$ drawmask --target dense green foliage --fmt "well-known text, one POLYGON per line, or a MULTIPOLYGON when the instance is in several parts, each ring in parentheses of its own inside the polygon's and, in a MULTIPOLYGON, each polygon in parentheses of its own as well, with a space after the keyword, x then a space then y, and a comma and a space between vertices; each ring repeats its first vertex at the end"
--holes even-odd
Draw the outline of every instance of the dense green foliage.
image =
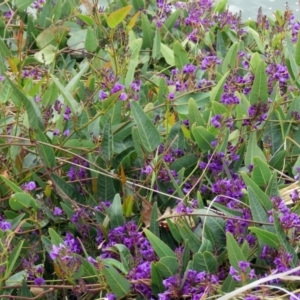
POLYGON ((156 0, 116 0, 104 8, 88 1, 68 0, 17 0, 0 2, 0 168, 0 299, 29 299, 39 295, 41 299, 241 299, 254 300, 276 295, 298 299, 300 217, 298 183, 300 172, 300 78, 300 24, 289 10, 274 13, 275 18, 267 18, 260 10, 256 21, 242 22, 241 16, 228 12, 226 1, 198 0, 187 2, 156 0))

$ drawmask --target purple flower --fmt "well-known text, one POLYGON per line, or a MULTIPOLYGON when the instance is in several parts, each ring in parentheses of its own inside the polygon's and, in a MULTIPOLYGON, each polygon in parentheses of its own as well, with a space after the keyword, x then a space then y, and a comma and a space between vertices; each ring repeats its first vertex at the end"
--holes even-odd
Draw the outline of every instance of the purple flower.
POLYGON ((31 181, 22 185, 22 189, 25 191, 31 191, 36 189, 36 185, 35 182, 31 181))
POLYGON ((37 95, 35 97, 35 102, 37 102, 37 103, 41 101, 41 97, 37 95))
POLYGON ((221 64, 221 60, 218 59, 217 56, 209 56, 205 57, 201 64, 201 68, 202 70, 206 70, 216 65, 217 64, 221 64))
POLYGON ((196 68, 197 67, 191 64, 188 64, 184 66, 182 70, 183 73, 186 74, 191 74, 195 72, 196 68))
POLYGON ((55 136, 58 136, 60 134, 60 130, 59 129, 55 129, 53 132, 54 137, 55 136))
POLYGON ((120 100, 123 101, 127 100, 128 97, 126 93, 124 92, 122 92, 119 97, 120 100))
POLYGON ((296 189, 292 191, 290 195, 291 198, 294 203, 299 200, 299 193, 297 189, 296 189))
POLYGON ((211 118, 211 123, 215 128, 219 128, 221 127, 222 115, 220 114, 218 114, 214 116, 211 118))
POLYGON ((55 207, 53 211, 54 216, 58 216, 62 215, 63 212, 61 208, 57 207, 55 207))
POLYGON ((151 166, 149 165, 144 166, 141 170, 142 174, 147 174, 147 175, 152 173, 153 170, 151 166))
POLYGON ((176 210, 176 212, 180 214, 192 213, 193 211, 192 209, 188 207, 182 202, 181 202, 177 205, 176 210))
POLYGON ((1 221, 0 224, 0 230, 5 231, 6 231, 11 229, 11 223, 10 223, 6 221, 1 221))
POLYGON ((111 90, 112 95, 113 94, 118 92, 119 91, 124 90, 125 86, 124 88, 124 85, 117 83, 115 83, 115 84, 111 90))
POLYGON ((115 295, 113 293, 110 293, 106 294, 106 296, 107 300, 116 300, 117 299, 115 295))
POLYGON ((104 100, 108 97, 108 93, 103 91, 104 90, 100 90, 99 95, 100 100, 104 100))
POLYGON ((68 129, 64 131, 63 135, 65 136, 69 136, 70 134, 70 130, 68 129))
POLYGON ((56 260, 58 257, 61 250, 66 248, 65 245, 61 244, 58 245, 60 246, 53 245, 52 248, 52 252, 51 250, 49 254, 52 260, 56 260))
POLYGON ((71 110, 69 106, 67 106, 64 115, 63 113, 64 120, 69 120, 70 118, 71 110))
POLYGON ((167 99, 171 101, 175 99, 175 94, 173 93, 169 93, 167 97, 169 98, 167 99))
POLYGON ((39 277, 40 278, 35 278, 34 280, 34 284, 39 286, 45 283, 45 280, 43 278, 39 277))
POLYGON ((134 80, 136 81, 133 81, 130 85, 131 88, 136 92, 140 91, 141 83, 143 83, 139 80, 134 80))
POLYGON ((238 264, 239 267, 242 272, 246 272, 246 269, 250 267, 250 263, 245 261, 239 261, 238 264))

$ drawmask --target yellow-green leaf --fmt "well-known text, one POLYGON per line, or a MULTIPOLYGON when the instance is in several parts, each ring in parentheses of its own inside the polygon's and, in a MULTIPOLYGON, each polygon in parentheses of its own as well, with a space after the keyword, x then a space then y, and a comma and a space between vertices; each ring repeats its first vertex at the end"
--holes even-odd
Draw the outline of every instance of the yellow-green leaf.
POLYGON ((124 20, 129 13, 133 6, 129 5, 127 6, 115 11, 109 15, 107 19, 107 23, 110 28, 114 28, 120 23, 124 20))

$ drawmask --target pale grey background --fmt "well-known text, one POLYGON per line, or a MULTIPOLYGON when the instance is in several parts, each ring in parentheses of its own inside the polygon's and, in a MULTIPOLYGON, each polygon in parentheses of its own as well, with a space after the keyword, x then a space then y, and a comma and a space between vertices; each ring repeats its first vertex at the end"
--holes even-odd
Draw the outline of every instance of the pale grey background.
POLYGON ((241 10, 242 12, 243 19, 256 19, 258 8, 262 7, 264 14, 271 16, 273 11, 274 12, 277 10, 283 11, 285 8, 285 3, 288 2, 290 8, 293 9, 296 18, 300 21, 300 9, 298 0, 291 0, 287 1, 283 0, 228 0, 228 3, 231 10, 237 12, 241 10))

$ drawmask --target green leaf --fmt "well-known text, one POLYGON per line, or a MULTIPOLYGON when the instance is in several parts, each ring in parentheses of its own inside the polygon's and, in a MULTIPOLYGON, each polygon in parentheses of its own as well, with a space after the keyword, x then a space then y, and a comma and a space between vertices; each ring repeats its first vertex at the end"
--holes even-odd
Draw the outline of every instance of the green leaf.
POLYGON ((277 212, 273 211, 273 215, 274 223, 276 234, 279 240, 280 246, 283 247, 286 252, 292 255, 292 259, 291 264, 292 267, 296 267, 298 264, 298 257, 296 252, 292 245, 290 243, 288 238, 281 225, 278 217, 277 212))
POLYGON ((141 38, 134 40, 133 41, 129 43, 129 54, 131 55, 130 60, 128 65, 128 69, 125 80, 125 87, 128 88, 129 88, 134 78, 135 70, 139 63, 139 55, 142 44, 142 42, 143 42, 141 38))
MULTIPOLYGON (((26 278, 27 278, 28 274, 26 270, 24 270, 19 272, 18 272, 13 275, 6 280, 5 285, 7 286, 11 286, 21 284, 25 277, 26 278)), ((1 293, 4 294, 4 291, 1 293)))
POLYGON ((254 193, 261 203, 264 208, 265 211, 268 211, 272 209, 273 207, 273 205, 270 199, 259 187, 246 173, 242 172, 241 173, 242 177, 248 189, 248 187, 250 187, 252 188, 254 193))
POLYGON ((102 272, 103 276, 104 275, 107 282, 112 292, 114 293, 117 298, 121 298, 126 296, 129 293, 130 289, 130 282, 126 279, 112 266, 108 264, 107 264, 103 267, 102 272))
POLYGON ((128 273, 131 269, 134 262, 134 260, 129 250, 125 245, 121 244, 114 244, 112 248, 115 248, 118 252, 120 255, 121 261, 124 267, 127 272, 128 273))
POLYGON ((72 95, 59 81, 54 75, 50 74, 51 77, 53 81, 60 91, 71 110, 72 114, 75 116, 79 116, 81 113, 83 109, 83 105, 75 100, 72 95))
POLYGON ((280 193, 278 188, 278 184, 277 173, 275 172, 273 172, 269 182, 265 191, 266 195, 270 196, 268 197, 275 196, 280 196, 280 193))
POLYGON ((271 157, 270 162, 269 160, 269 165, 274 168, 278 170, 283 170, 284 164, 285 164, 285 160, 287 152, 286 150, 281 150, 271 157))
POLYGON ((151 290, 154 296, 158 296, 158 294, 163 292, 165 289, 165 288, 162 282, 163 282, 163 279, 155 263, 153 261, 151 264, 151 290))
POLYGON ((33 298, 33 294, 31 293, 29 288, 28 287, 26 282, 25 279, 23 279, 21 288, 19 289, 18 296, 21 296, 27 298, 33 298))
POLYGON ((16 246, 14 248, 8 257, 7 264, 7 266, 5 272, 4 278, 9 278, 12 272, 16 266, 16 263, 19 258, 20 258, 20 254, 24 243, 24 240, 20 240, 16 246))
POLYGON ((19 210, 23 210, 23 209, 32 207, 33 208, 36 210, 38 208, 37 204, 35 200, 29 193, 21 192, 17 192, 11 196, 9 200, 9 204, 12 209, 17 211, 19 210))
POLYGON ((215 273, 217 270, 217 261, 216 259, 211 252, 205 251, 206 252, 202 253, 199 252, 195 254, 193 262, 193 267, 194 267, 196 271, 204 271, 208 273, 215 273))
POLYGON ((90 278, 86 278, 87 282, 91 281, 92 282, 96 282, 96 279, 93 279, 97 277, 98 273, 98 272, 94 265, 93 265, 84 258, 82 257, 80 257, 81 264, 83 268, 84 272, 84 277, 88 277, 90 278))
POLYGON ((77 201, 81 203, 84 203, 84 198, 72 185, 68 183, 62 178, 56 174, 55 173, 51 173, 51 179, 55 187, 57 192, 62 198, 63 199, 68 202, 69 202, 71 198, 73 201, 77 201))
POLYGON ((295 61, 299 67, 300 65, 300 32, 298 32, 297 43, 296 42, 295 53, 295 61))
POLYGON ((153 123, 146 114, 136 101, 131 101, 131 110, 134 118, 136 122, 139 135, 142 145, 145 149, 146 151, 151 152, 155 150, 160 143, 160 135, 158 131, 153 123))
POLYGON ((274 114, 273 112, 268 118, 268 122, 264 128, 262 141, 271 146, 271 153, 274 154, 278 152, 281 147, 282 147, 284 138, 283 134, 284 130, 282 130, 282 127, 286 125, 285 120, 281 119, 276 115, 276 110, 274 114))
POLYGON ((198 252, 200 247, 201 247, 201 242, 199 238, 195 234, 189 227, 189 226, 182 221, 178 222, 178 221, 176 222, 177 228, 183 240, 187 239, 188 240, 188 244, 186 246, 194 253, 198 252))
POLYGON ((255 41, 257 45, 257 46, 261 53, 264 53, 265 49, 265 48, 260 38, 260 36, 257 31, 256 31, 252 28, 248 26, 245 29, 247 30, 249 34, 251 34, 255 41))
POLYGON ((119 194, 116 194, 114 198, 113 202, 108 211, 108 213, 110 220, 110 226, 112 229, 123 225, 125 221, 124 219, 122 206, 121 199, 119 194))
POLYGON ((176 41, 173 46, 174 57, 175 61, 175 66, 180 70, 186 65, 189 63, 189 59, 187 53, 183 47, 182 46, 180 42, 176 41))
POLYGON ((201 126, 197 126, 196 128, 195 124, 193 127, 192 125, 192 131, 193 137, 194 137, 199 149, 203 151, 213 150, 211 149, 213 148, 211 144, 211 143, 216 140, 216 137, 205 128, 206 127, 201 126))
POLYGON ((229 73, 229 71, 225 73, 220 80, 219 79, 217 85, 213 87, 210 93, 210 101, 212 102, 217 101, 215 102, 219 102, 223 91, 224 84, 229 73))
POLYGON ((225 75, 225 73, 228 69, 234 69, 237 59, 237 54, 239 46, 239 43, 237 42, 235 42, 229 49, 223 61, 222 66, 222 71, 225 75))
POLYGON ((55 59, 57 51, 56 47, 55 47, 52 45, 48 45, 42 49, 34 54, 34 58, 41 63, 47 65, 52 64, 55 59))
POLYGON ((54 46, 57 46, 57 40, 61 39, 63 35, 64 36, 69 32, 69 28, 66 26, 58 25, 60 26, 52 26, 43 30, 36 38, 35 40, 37 45, 40 49, 42 49, 48 45, 50 44, 54 46))
POLYGON ((249 230, 254 233, 257 237, 262 243, 274 248, 278 249, 280 246, 280 242, 276 234, 266 230, 256 227, 248 227, 249 230))
POLYGON ((143 0, 132 0, 132 2, 133 6, 136 11, 140 11, 140 10, 142 11, 145 7, 145 1, 143 0))
POLYGON ((14 183, 2 175, 0 175, 0 177, 5 183, 13 192, 18 193, 18 192, 23 193, 23 190, 18 186, 14 183))
POLYGON ((286 47, 288 51, 288 56, 286 62, 290 74, 293 80, 294 79, 299 88, 300 85, 299 72, 299 67, 296 62, 294 57, 296 55, 294 50, 294 46, 289 36, 287 35, 285 39, 286 43, 286 47))
POLYGON ((133 6, 129 5, 115 11, 108 16, 106 22, 107 20, 107 23, 110 28, 114 28, 120 23, 124 20, 129 13, 133 6))
POLYGON ((215 216, 216 214, 206 209, 198 209, 193 211, 196 215, 198 212, 203 215, 209 215, 211 216, 204 218, 206 217, 201 216, 201 219, 203 223, 205 220, 205 225, 203 229, 204 231, 204 237, 210 241, 217 249, 221 249, 225 244, 224 238, 225 234, 225 221, 215 216))
POLYGON ((56 162, 55 157, 55 153, 49 142, 49 141, 47 138, 39 128, 37 131, 36 137, 37 141, 37 147, 39 156, 41 157, 44 163, 47 168, 52 168, 55 166, 56 162))
POLYGON ((199 110, 196 101, 192 98, 190 98, 188 102, 188 114, 189 126, 192 127, 194 123, 197 126, 205 126, 205 122, 202 115, 199 110))
POLYGON ((162 54, 166 61, 170 66, 174 66, 175 64, 175 60, 173 51, 166 45, 162 43, 161 43, 160 47, 161 53, 162 54))
POLYGON ((4 39, 0 39, 0 53, 1 57, 6 58, 10 56, 12 56, 10 51, 9 49, 3 40, 4 39))
POLYGON ((161 47, 160 49, 161 43, 161 38, 160 31, 157 27, 156 29, 154 39, 152 51, 152 58, 158 60, 160 58, 161 54, 161 47))
POLYGON ((179 10, 174 11, 168 18, 164 23, 162 28, 164 35, 166 31, 171 31, 174 27, 175 24, 178 19, 181 12, 181 10, 177 9, 179 10))
POLYGON ((12 88, 13 92, 13 96, 17 99, 19 103, 23 103, 25 107, 28 116, 29 124, 32 129, 36 129, 38 128, 43 129, 44 127, 44 122, 43 118, 39 109, 34 101, 26 97, 25 93, 23 93, 7 76, 6 79, 10 84, 12 88))
POLYGON ((107 161, 110 161, 112 158, 114 154, 113 143, 113 138, 111 124, 111 120, 109 117, 108 119, 104 126, 103 131, 103 138, 101 144, 101 154, 103 158, 107 161))
MULTIPOLYGON (((239 270, 239 265, 237 264, 241 261, 247 261, 247 259, 244 255, 240 247, 237 242, 234 238, 232 234, 229 232, 227 232, 226 235, 226 243, 227 249, 230 265, 236 269, 237 270, 239 270)), ((250 271, 250 267, 248 267, 247 270, 248 273, 250 271)))
MULTIPOLYGON (((269 223, 269 219, 268 214, 258 199, 252 187, 250 186, 246 189, 248 190, 249 198, 249 202, 253 220, 259 222, 265 223, 269 223)), ((267 227, 264 224, 264 228, 271 228, 269 226, 267 227)))
POLYGON ((255 158, 253 157, 259 157, 262 161, 266 162, 266 159, 264 154, 262 150, 258 147, 257 142, 256 132, 251 132, 250 135, 247 147, 247 149, 245 157, 245 165, 248 166, 254 163, 253 159, 255 158))
POLYGON ((148 229, 144 229, 144 234, 145 232, 146 236, 148 239, 157 255, 161 258, 166 257, 171 257, 176 258, 176 254, 172 251, 170 247, 167 245, 159 238, 150 231, 148 229))
POLYGON ((169 231, 170 229, 171 234, 176 241, 177 243, 181 243, 183 240, 183 239, 176 226, 172 221, 171 219, 167 219, 166 221, 168 225, 169 231))
POLYGON ((262 59, 261 61, 257 68, 255 72, 255 76, 251 91, 249 96, 250 104, 252 105, 261 102, 267 103, 268 99, 268 87, 266 70, 264 61, 262 59))
POLYGON ((252 178, 258 186, 266 186, 268 183, 272 175, 270 170, 268 164, 264 162, 261 158, 257 157, 255 157, 253 158, 254 166, 252 174, 252 178))
POLYGON ((64 246, 64 242, 60 235, 52 228, 49 228, 48 230, 51 240, 52 244, 56 245, 57 247, 59 244, 63 244, 64 246))
POLYGON ((15 2, 14 3, 17 8, 18 11, 24 11, 26 9, 32 4, 34 0, 15 0, 15 2))
POLYGON ((116 194, 116 191, 114 185, 114 180, 110 177, 106 175, 100 174, 99 173, 97 180, 97 195, 102 199, 108 200, 112 200, 116 194))
POLYGON ((94 52, 96 51, 98 47, 98 43, 96 35, 94 30, 90 27, 88 27, 87 30, 85 40, 85 46, 84 44, 85 49, 89 52, 94 52))
POLYGON ((142 34, 143 32, 142 43, 142 47, 143 49, 148 48, 152 49, 155 34, 154 29, 153 29, 149 20, 146 14, 142 13, 141 16, 142 34))
POLYGON ((223 282, 221 290, 223 291, 221 292, 228 293, 232 291, 235 290, 237 283, 232 277, 231 275, 228 275, 224 282, 223 282))
POLYGON ((76 14, 76 17, 83 21, 84 22, 89 26, 93 26, 94 25, 94 21, 93 18, 92 18, 89 16, 81 14, 76 14))
POLYGON ((176 100, 174 102, 175 110, 180 114, 187 115, 188 113, 188 102, 190 98, 193 98, 196 102, 199 109, 202 108, 204 108, 209 102, 210 93, 205 93, 202 92, 198 93, 193 93, 185 94, 178 96, 176 100))
POLYGON ((227 0, 219 0, 214 7, 214 13, 220 13, 224 12, 227 6, 227 0))
POLYGON ((150 231, 158 237, 160 237, 159 232, 159 223, 157 222, 158 216, 158 210, 157 203, 156 201, 153 205, 151 214, 150 223, 150 228, 149 226, 150 231))
POLYGON ((171 276, 173 276, 178 273, 178 268, 179 266, 177 258, 171 257, 166 256, 166 257, 161 258, 157 264, 156 262, 156 266, 161 275, 165 278, 167 278, 171 276))

